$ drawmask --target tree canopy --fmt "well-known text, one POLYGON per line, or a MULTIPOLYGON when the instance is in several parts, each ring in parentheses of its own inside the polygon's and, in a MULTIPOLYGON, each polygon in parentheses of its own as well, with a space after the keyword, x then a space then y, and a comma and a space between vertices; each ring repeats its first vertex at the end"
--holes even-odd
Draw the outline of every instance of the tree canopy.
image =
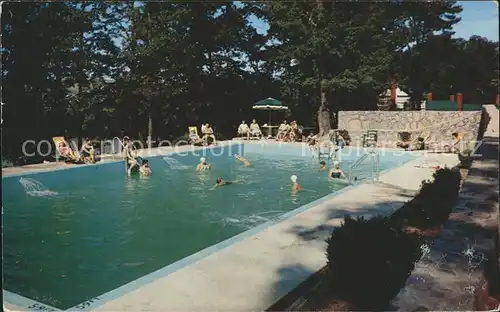
POLYGON ((463 92, 466 103, 494 102, 498 84, 498 43, 479 37, 467 39, 453 38, 452 26, 459 21, 460 6, 455 1, 421 2, 398 1, 365 3, 316 1, 226 2, 136 2, 132 3, 82 2, 4 3, 2 13, 2 108, 3 158, 14 160, 21 156, 23 141, 49 139, 54 136, 107 138, 128 136, 145 141, 148 136, 172 140, 186 134, 188 125, 213 124, 218 137, 232 137, 240 120, 256 118, 262 122, 267 121, 265 113, 250 110, 254 102, 269 97, 279 98, 291 108, 291 117, 303 125, 315 126, 322 135, 335 125, 335 115, 340 110, 376 110, 377 96, 394 81, 417 97, 428 91, 444 97, 451 93, 463 92), (256 30, 255 19, 270 26, 267 32, 256 30))

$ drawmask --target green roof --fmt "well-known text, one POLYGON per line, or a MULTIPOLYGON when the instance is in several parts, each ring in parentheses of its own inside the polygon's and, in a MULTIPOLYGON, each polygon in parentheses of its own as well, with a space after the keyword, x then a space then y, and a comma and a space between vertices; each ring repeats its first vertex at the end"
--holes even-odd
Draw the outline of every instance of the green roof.
MULTIPOLYGON (((458 109, 458 105, 456 101, 448 100, 434 100, 426 103, 425 108, 426 110, 443 111, 457 111, 458 109)), ((463 111, 475 111, 482 110, 482 104, 463 104, 463 111)))

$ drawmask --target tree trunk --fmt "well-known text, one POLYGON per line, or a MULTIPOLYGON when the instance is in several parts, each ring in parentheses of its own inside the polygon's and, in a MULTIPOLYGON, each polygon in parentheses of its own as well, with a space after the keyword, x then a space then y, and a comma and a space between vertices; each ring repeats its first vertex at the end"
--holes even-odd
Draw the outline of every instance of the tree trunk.
POLYGON ((148 148, 149 150, 152 146, 152 142, 153 126, 152 116, 151 109, 150 109, 148 113, 148 136, 147 141, 148 139, 147 145, 148 143, 148 148))
POLYGON ((331 115, 328 102, 327 95, 327 87, 324 81, 322 81, 320 87, 321 100, 320 105, 318 111, 318 117, 317 115, 318 120, 319 134, 320 137, 328 135, 331 128, 331 115))
MULTIPOLYGON (((316 77, 319 85, 320 97, 320 104, 318 110, 318 119, 319 137, 327 136, 331 128, 331 117, 329 105, 328 100, 328 89, 329 87, 327 82, 324 78, 324 73, 322 69, 325 59, 324 47, 318 43, 316 47, 317 56, 315 61, 316 73, 316 77)), ((316 0, 317 9, 317 13, 316 22, 313 26, 313 36, 316 37, 318 36, 318 27, 322 27, 324 19, 323 4, 323 0, 316 0)))

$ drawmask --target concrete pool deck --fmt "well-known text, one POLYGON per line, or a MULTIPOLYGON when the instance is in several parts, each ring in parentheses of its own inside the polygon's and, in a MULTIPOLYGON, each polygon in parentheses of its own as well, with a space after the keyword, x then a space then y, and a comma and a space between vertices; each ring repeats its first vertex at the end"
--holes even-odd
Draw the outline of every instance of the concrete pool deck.
MULTIPOLYGON (((211 247, 114 290, 69 309, 71 311, 168 311, 229 310, 246 311, 265 310, 326 264, 324 239, 331 233, 332 228, 339 225, 346 214, 369 216, 377 214, 390 214, 411 198, 419 188, 422 180, 431 178, 433 171, 430 165, 453 166, 459 162, 457 156, 448 154, 427 154, 396 168, 383 173, 378 181, 361 184, 346 188, 282 216, 279 223, 267 223, 211 247), (415 167, 426 163, 428 167, 415 167)), ((7 300, 5 308, 17 311, 35 310, 20 307, 15 302, 7 300)), ((162 148, 158 155, 180 150, 162 148)), ((45 167, 39 171, 47 171, 45 167)), ((189 145, 184 151, 190 150, 189 145)))

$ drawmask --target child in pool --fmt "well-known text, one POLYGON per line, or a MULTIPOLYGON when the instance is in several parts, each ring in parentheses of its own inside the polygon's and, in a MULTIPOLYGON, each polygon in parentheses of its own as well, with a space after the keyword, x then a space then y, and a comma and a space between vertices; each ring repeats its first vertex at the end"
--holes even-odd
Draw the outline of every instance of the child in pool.
POLYGON ((299 178, 295 175, 292 175, 290 179, 291 179, 292 185, 292 191, 293 193, 297 192, 301 190, 301 188, 297 181, 298 179, 299 178))

